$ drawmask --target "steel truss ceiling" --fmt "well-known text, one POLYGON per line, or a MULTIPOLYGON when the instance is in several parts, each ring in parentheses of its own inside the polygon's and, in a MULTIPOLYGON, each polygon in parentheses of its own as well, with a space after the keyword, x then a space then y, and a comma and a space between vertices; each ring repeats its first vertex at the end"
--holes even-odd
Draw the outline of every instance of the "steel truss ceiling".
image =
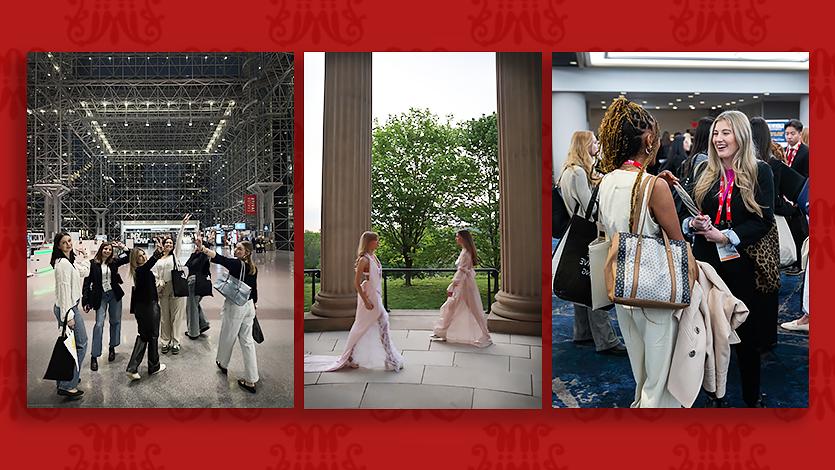
POLYGON ((274 195, 274 237, 280 249, 293 249, 293 56, 289 53, 31 53, 28 62, 27 179, 28 195, 27 220, 29 231, 43 231, 44 197, 33 186, 39 183, 62 183, 71 189, 62 200, 62 230, 95 232, 95 207, 107 208, 106 221, 107 236, 119 234, 119 220, 172 220, 190 211, 204 225, 245 221, 255 225, 255 217, 243 215, 243 197, 254 183, 275 182, 282 184, 274 195))

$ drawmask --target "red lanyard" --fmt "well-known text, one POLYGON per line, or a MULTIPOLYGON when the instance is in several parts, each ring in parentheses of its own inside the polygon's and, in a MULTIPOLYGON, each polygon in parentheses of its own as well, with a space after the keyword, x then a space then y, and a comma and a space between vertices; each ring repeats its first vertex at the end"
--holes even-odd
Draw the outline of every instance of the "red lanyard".
POLYGON ((642 164, 636 161, 632 160, 628 160, 624 162, 624 165, 630 165, 640 169, 641 167, 642 169, 642 164))
POLYGON ((719 226, 720 222, 723 205, 726 207, 726 221, 730 223, 732 218, 731 209, 731 199, 733 191, 735 177, 731 175, 729 181, 727 190, 725 187, 724 182, 720 183, 719 201, 718 208, 714 224, 719 226))

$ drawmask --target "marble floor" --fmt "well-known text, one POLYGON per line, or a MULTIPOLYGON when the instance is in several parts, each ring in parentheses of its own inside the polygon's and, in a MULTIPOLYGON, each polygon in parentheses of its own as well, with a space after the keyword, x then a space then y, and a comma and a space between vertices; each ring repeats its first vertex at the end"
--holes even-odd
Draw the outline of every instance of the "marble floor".
MULTIPOLYGON (((406 360, 406 367, 400 372, 359 368, 329 372, 304 374, 304 394, 305 408, 431 408, 488 409, 521 408, 538 409, 542 407, 541 356, 541 337, 493 333, 493 346, 481 349, 466 345, 449 344, 430 340, 431 326, 438 311, 393 310, 391 314, 391 334, 394 344, 399 347, 406 360)), ((305 333, 304 344, 305 354, 340 355, 348 335, 347 331, 305 333)))
MULTIPOLYGON (((136 322, 128 310, 131 282, 125 265, 121 270, 126 295, 123 301, 121 337, 115 362, 107 362, 108 327, 106 323, 103 341, 103 355, 99 359, 99 371, 90 371, 89 347, 81 369, 81 382, 79 388, 86 392, 80 401, 68 401, 56 394, 54 382, 42 380, 57 334, 57 327, 52 311, 54 299, 54 278, 50 271, 27 278, 28 302, 27 345, 27 402, 30 407, 165 408, 195 408, 218 407, 241 408, 284 408, 293 406, 293 287, 292 276, 293 254, 289 252, 269 252, 253 256, 259 269, 258 276, 259 297, 257 315, 266 340, 257 346, 260 381, 255 395, 238 388, 236 380, 243 370, 240 348, 236 344, 228 370, 228 377, 220 373, 215 364, 216 344, 221 325, 220 313, 224 298, 215 291, 213 297, 205 297, 201 303, 212 328, 193 341, 184 336, 180 355, 161 354, 161 362, 166 363, 167 369, 158 375, 148 377, 144 366, 140 370, 141 380, 132 383, 125 373, 126 364, 136 336, 136 322)), ((91 345, 95 313, 84 313, 85 325, 91 345)), ((222 268, 212 263, 212 274, 215 278, 222 268)), ((183 262, 189 254, 183 253, 183 262)))

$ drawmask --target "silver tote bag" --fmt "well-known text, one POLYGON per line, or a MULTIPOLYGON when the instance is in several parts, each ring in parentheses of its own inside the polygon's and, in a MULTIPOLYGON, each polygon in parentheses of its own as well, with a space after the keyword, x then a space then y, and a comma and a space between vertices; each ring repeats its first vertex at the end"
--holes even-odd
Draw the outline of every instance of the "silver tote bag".
POLYGON ((251 287, 243 281, 244 266, 242 261, 240 278, 236 278, 230 275, 229 270, 223 270, 215 281, 213 287, 221 293, 226 298, 239 306, 244 306, 250 298, 251 287))

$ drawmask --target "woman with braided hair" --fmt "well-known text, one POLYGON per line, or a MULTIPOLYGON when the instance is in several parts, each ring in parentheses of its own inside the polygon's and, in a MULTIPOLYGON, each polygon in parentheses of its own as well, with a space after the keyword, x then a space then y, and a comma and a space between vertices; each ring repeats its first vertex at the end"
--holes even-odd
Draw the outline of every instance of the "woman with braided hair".
MULTIPOLYGON (((600 125, 599 135, 603 156, 599 169, 605 174, 600 184, 599 195, 599 219, 610 239, 618 232, 629 232, 633 224, 632 208, 650 192, 648 203, 639 211, 646 219, 641 232, 646 236, 659 236, 662 228, 671 240, 684 240, 681 230, 670 186, 679 180, 668 171, 661 172, 652 189, 646 183, 643 196, 638 197, 642 183, 648 176, 645 169, 653 164, 660 145, 657 122, 643 107, 620 96, 610 105, 600 125)), ((623 335, 636 385, 634 400, 630 407, 649 408, 678 408, 683 405, 666 389, 679 322, 671 309, 630 307, 616 304, 617 317, 623 335)))

